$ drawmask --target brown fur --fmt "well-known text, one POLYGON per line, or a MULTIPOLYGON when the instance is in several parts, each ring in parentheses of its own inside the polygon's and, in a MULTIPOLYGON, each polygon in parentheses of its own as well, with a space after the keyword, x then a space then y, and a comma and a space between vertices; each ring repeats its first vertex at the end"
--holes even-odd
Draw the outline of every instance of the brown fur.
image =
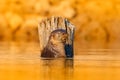
POLYGON ((62 29, 57 29, 59 30, 53 30, 55 31, 51 32, 49 39, 49 40, 46 46, 43 50, 41 54, 41 57, 53 58, 56 57, 66 57, 65 52, 65 43, 68 35, 67 35, 66 31, 62 29))

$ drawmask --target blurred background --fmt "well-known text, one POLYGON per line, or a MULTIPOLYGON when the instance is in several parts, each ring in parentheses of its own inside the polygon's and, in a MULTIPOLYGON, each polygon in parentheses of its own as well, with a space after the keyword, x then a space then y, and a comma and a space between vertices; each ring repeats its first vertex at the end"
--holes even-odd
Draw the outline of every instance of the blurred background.
POLYGON ((3 42, 29 42, 37 42, 39 45, 38 33, 37 26, 41 20, 47 17, 54 16, 59 16, 63 17, 68 18, 70 22, 76 26, 75 33, 75 43, 74 43, 76 55, 80 51, 84 51, 84 49, 110 49, 119 49, 120 47, 120 41, 119 43, 120 37, 120 0, 0 0, 0 41, 3 42))
POLYGON ((120 0, 0 0, 0 80, 120 80, 120 0), (74 55, 75 53, 74 59, 41 59, 40 54, 40 48, 38 34, 38 29, 37 27, 41 20, 48 17, 52 17, 50 16, 59 16, 67 18, 71 23, 75 25, 74 49, 74 55))

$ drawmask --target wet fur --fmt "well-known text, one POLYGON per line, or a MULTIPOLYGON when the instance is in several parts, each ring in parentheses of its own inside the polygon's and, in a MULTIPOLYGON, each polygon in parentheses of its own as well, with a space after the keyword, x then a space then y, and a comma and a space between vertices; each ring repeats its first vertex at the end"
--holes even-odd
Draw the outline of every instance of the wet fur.
MULTIPOLYGON (((65 30, 56 30, 52 32, 49 38, 48 43, 46 46, 43 50, 41 54, 41 57, 52 58, 65 57, 66 57, 65 52, 65 42, 61 39, 65 37, 61 34, 64 34, 62 33, 67 34, 65 30), (60 34, 58 34, 59 32, 60 34), (57 35, 57 36, 56 37, 56 35, 57 35)), ((66 36, 66 38, 67 38, 67 37, 66 36)))

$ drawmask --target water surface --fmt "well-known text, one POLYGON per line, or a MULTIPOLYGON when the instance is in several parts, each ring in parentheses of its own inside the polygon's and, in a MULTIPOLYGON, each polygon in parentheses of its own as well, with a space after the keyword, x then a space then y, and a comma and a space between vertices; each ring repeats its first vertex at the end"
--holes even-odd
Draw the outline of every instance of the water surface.
POLYGON ((89 53, 88 55, 75 55, 74 59, 43 59, 38 56, 40 56, 39 51, 39 45, 36 43, 13 43, 15 42, 6 43, 2 42, 4 43, 0 43, 0 80, 120 80, 120 59, 119 50, 117 51, 105 51, 103 50, 91 52, 92 51, 84 51, 84 53, 89 53), (107 55, 97 55, 97 53, 107 53, 107 55), (116 55, 111 54, 113 53, 116 53, 116 55), (91 53, 95 53, 93 54, 89 54, 91 53))

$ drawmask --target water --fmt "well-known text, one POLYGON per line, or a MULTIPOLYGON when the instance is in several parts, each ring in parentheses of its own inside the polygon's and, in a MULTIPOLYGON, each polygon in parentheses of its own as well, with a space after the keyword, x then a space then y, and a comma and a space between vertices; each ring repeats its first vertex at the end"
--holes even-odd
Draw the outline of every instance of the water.
MULTIPOLYGON (((74 59, 43 59, 38 56, 40 56, 39 51, 39 45, 36 43, 17 43, 12 42, 8 43, 0 43, 0 80, 120 80, 120 75, 119 77, 120 71, 120 58, 119 51, 107 51, 109 52, 104 51, 94 52, 95 54, 90 55, 75 55, 74 59), (97 54, 98 53, 110 53, 110 54, 111 55, 97 55, 97 54), (117 53, 116 55, 111 54, 111 53, 117 53)), ((85 51, 84 52, 85 54, 85 51)))

